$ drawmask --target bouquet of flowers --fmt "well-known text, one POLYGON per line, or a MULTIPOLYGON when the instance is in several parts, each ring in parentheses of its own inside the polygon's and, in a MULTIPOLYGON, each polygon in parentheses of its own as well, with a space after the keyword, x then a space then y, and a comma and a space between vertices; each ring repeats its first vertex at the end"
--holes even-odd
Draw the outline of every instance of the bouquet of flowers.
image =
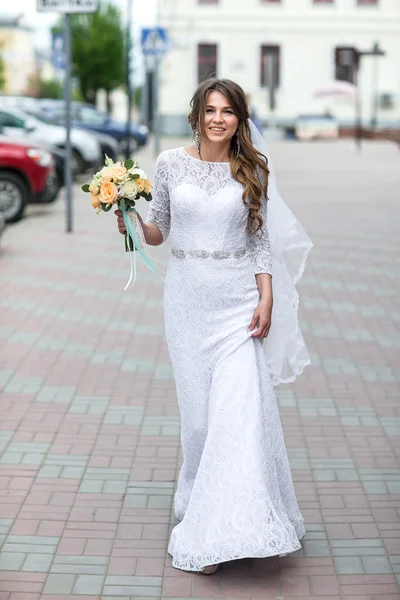
POLYGON ((110 211, 113 205, 117 205, 122 212, 126 228, 125 239, 125 251, 132 252, 131 259, 131 276, 124 290, 128 288, 132 281, 136 279, 136 251, 138 251, 145 263, 156 274, 158 269, 144 251, 146 244, 142 228, 135 207, 137 200, 142 197, 147 201, 151 201, 152 185, 146 174, 139 166, 137 161, 129 159, 124 162, 115 162, 106 155, 105 166, 93 176, 91 183, 82 186, 83 191, 91 194, 92 207, 96 209, 97 214, 110 211))

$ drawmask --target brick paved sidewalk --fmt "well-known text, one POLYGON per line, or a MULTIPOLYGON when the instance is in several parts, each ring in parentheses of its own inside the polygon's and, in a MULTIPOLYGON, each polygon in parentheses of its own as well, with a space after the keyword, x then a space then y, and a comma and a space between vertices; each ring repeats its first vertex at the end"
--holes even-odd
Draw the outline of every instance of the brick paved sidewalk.
MULTIPOLYGON (((365 144, 362 155, 357 154, 349 141, 330 144, 277 144, 274 153, 281 191, 316 243, 301 285, 303 327, 314 363, 295 384, 278 389, 278 399, 298 497, 308 530, 302 551, 282 559, 241 561, 225 565, 219 576, 208 578, 172 570, 166 550, 172 522, 171 502, 179 464, 179 419, 170 364, 163 336, 162 283, 141 267, 138 284, 126 294, 122 290, 128 275, 128 263, 111 215, 96 216, 77 186, 75 197, 75 234, 64 234, 64 202, 30 208, 26 219, 7 230, 0 244, 1 325, 0 329, 1 439, 0 600, 100 600, 234 599, 293 600, 399 600, 400 547, 399 398, 400 361, 399 250, 399 152, 388 143, 365 144)), ((151 171, 151 156, 144 155, 141 162, 151 171)))

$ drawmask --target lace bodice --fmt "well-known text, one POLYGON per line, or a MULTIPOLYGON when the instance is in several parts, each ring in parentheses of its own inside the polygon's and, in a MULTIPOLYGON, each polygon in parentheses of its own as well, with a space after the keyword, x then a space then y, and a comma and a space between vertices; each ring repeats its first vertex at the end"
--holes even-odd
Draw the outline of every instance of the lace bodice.
POLYGON ((262 212, 264 225, 261 230, 253 234, 247 233, 247 227, 249 212, 242 199, 243 189, 242 185, 231 177, 230 163, 217 163, 202 161, 192 157, 182 147, 164 152, 158 157, 155 168, 153 196, 148 215, 147 221, 156 224, 162 234, 164 242, 170 234, 173 248, 183 251, 205 250, 214 251, 236 251, 244 246, 252 258, 255 273, 271 273, 271 257, 267 225, 267 201, 263 201, 262 212))

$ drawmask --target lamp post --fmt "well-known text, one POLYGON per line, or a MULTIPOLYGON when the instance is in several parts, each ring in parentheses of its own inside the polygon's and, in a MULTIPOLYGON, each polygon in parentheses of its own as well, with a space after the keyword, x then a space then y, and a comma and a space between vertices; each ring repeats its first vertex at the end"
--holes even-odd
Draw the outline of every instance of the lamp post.
MULTIPOLYGON (((361 58, 367 56, 380 57, 386 54, 380 47, 378 42, 375 42, 371 51, 360 51, 356 49, 353 50, 356 57, 355 62, 355 84, 357 89, 356 92, 356 116, 355 137, 357 145, 361 150, 362 130, 361 101, 361 93, 359 87, 359 75, 361 63, 361 58)), ((377 119, 377 95, 378 75, 377 64, 375 67, 373 81, 373 107, 371 121, 371 127, 376 127, 377 119)))
POLYGON ((371 120, 370 124, 372 129, 375 129, 377 125, 378 101, 379 72, 379 66, 378 57, 385 55, 385 52, 380 49, 379 42, 375 42, 372 51, 370 55, 374 56, 375 58, 373 65, 372 84, 372 103, 371 120))

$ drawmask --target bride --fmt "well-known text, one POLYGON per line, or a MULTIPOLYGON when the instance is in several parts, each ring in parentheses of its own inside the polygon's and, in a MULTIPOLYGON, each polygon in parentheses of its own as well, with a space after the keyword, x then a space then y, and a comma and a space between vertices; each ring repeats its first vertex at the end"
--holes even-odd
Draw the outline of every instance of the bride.
MULTIPOLYGON (((271 164, 262 138, 250 120, 245 94, 234 81, 213 78, 201 83, 192 100, 189 121, 194 131, 195 145, 163 152, 158 158, 155 169, 153 198, 146 223, 141 222, 146 243, 159 246, 170 234, 172 246, 165 285, 165 324, 167 341, 175 378, 181 418, 181 437, 183 460, 175 495, 174 510, 179 523, 173 530, 169 546, 175 568, 209 575, 217 572, 221 563, 241 558, 274 556, 297 551, 305 532, 292 481, 273 385, 293 380, 310 361, 297 321, 298 298, 295 285, 302 273, 311 242, 278 194, 271 164)), ((126 233, 121 211, 117 211, 119 232, 126 233)))

